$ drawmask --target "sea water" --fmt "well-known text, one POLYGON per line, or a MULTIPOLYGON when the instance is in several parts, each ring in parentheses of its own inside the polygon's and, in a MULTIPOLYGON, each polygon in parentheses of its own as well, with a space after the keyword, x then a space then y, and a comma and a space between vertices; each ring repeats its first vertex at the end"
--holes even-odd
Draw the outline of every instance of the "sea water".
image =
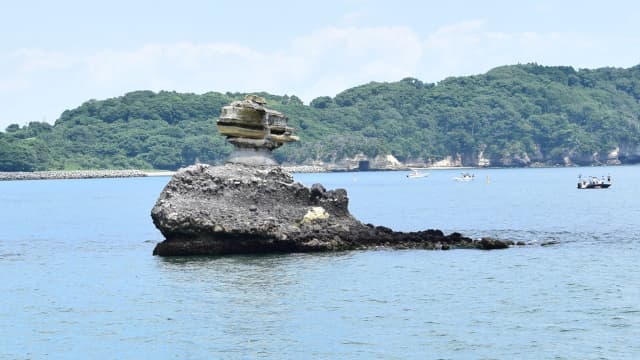
POLYGON ((108 359, 139 358, 180 359, 245 358, 310 359, 640 359, 640 202, 640 166, 617 167, 533 169, 476 169, 474 182, 456 182, 457 170, 432 170, 427 178, 408 179, 405 172, 298 174, 294 178, 307 185, 320 182, 327 188, 347 188, 351 212, 362 221, 405 231, 435 228, 475 237, 490 236, 524 242, 528 245, 497 251, 462 250, 444 251, 406 250, 353 251, 336 253, 182 258, 152 257, 153 246, 163 238, 151 223, 150 210, 169 177, 147 178, 0 182, 0 359, 108 359), (613 187, 605 190, 576 190, 577 176, 613 176, 613 187))

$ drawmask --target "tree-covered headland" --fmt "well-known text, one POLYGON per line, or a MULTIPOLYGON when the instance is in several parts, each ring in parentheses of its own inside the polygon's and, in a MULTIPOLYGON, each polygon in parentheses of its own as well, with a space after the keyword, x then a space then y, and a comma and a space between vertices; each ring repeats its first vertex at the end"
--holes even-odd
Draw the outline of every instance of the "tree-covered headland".
MULTIPOLYGON (((575 69, 563 66, 553 67, 527 64, 497 67, 481 75, 448 78, 435 84, 409 78, 389 83, 371 83, 345 90, 334 97, 318 97, 305 106, 297 96, 257 94, 267 99, 267 106, 287 115, 301 141, 276 150, 275 155, 280 162, 295 164, 333 162, 363 154, 369 158, 390 154, 403 162, 429 165, 447 158, 458 159, 465 165, 518 166, 640 162, 640 65, 630 68, 575 69)), ((198 162, 217 164, 223 162, 232 149, 217 132, 215 122, 223 105, 244 98, 245 94, 208 92, 203 95, 171 92, 135 91, 120 97, 103 100, 89 100, 78 107, 64 112, 54 125, 34 121, 24 126, 11 125, 0 133, 0 171, 27 171, 61 169, 175 169, 198 162)))

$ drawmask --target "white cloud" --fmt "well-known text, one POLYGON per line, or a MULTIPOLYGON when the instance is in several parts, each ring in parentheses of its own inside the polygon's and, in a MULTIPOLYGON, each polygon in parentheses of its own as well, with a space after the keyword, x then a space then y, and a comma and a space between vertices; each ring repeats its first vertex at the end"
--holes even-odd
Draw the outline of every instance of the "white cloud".
POLYGON ((128 91, 144 89, 202 93, 208 91, 265 91, 277 94, 297 95, 307 102, 318 96, 333 95, 350 87, 374 81, 395 81, 410 75, 432 83, 446 77, 482 73, 493 67, 506 64, 536 62, 547 65, 571 65, 578 68, 608 66, 633 66, 640 60, 640 40, 634 36, 603 39, 580 33, 556 32, 508 32, 492 30, 486 20, 475 19, 444 26, 422 38, 413 29, 402 26, 378 27, 327 27, 280 44, 276 51, 260 50, 235 43, 199 43, 187 42, 147 44, 133 49, 101 49, 90 52, 67 53, 37 49, 22 49, 0 55, 0 105, 5 111, 0 112, 0 130, 12 123, 24 124, 29 121, 55 120, 63 110, 75 107, 90 98, 100 99, 122 95, 128 91))
POLYGON ((45 117, 52 122, 64 109, 74 107, 91 98, 98 99, 121 95, 129 91, 142 89, 159 90, 171 90, 199 93, 209 91, 266 91, 278 94, 296 94, 308 102, 317 96, 332 95, 347 88, 371 81, 393 81, 416 73, 422 53, 420 37, 407 27, 345 28, 329 27, 295 39, 282 51, 261 51, 233 43, 195 43, 187 42, 160 44, 148 44, 132 50, 103 49, 88 53, 64 53, 34 49, 22 49, 13 53, 12 67, 20 73, 20 77, 5 81, 0 88, 16 97, 27 94, 37 101, 38 96, 48 101, 39 101, 38 115, 32 116, 33 109, 19 107, 16 112, 32 117, 0 118, 2 129, 10 122, 24 123, 45 117), (51 83, 63 91, 52 92, 51 83))
POLYGON ((291 51, 304 59, 308 69, 306 81, 311 85, 298 92, 308 101, 318 96, 325 95, 333 96, 337 93, 350 87, 373 81, 393 81, 415 74, 419 66, 422 56, 422 45, 419 36, 408 27, 387 27, 365 28, 350 27, 342 28, 330 27, 315 32, 307 36, 301 37, 294 41, 291 51), (329 86, 334 83, 335 87, 329 86))
POLYGON ((354 11, 346 14, 342 16, 341 23, 344 25, 354 25, 367 17, 368 13, 366 11, 360 10, 358 11, 354 11))
POLYGON ((437 81, 447 76, 459 76, 483 73, 496 66, 520 63, 536 62, 545 65, 568 65, 577 68, 594 68, 606 66, 633 66, 640 60, 639 37, 617 38, 601 38, 592 34, 573 32, 511 32, 489 31, 486 21, 479 19, 444 26, 428 36, 424 43, 424 59, 419 76, 428 81, 437 81), (622 58, 619 54, 626 54, 622 58))
POLYGON ((250 87, 250 91, 257 90, 271 91, 285 83, 298 79, 304 71, 303 61, 295 56, 279 53, 263 53, 239 45, 222 43, 198 44, 184 42, 172 44, 152 44, 130 51, 103 51, 87 56, 84 62, 88 76, 98 83, 110 86, 116 86, 126 84, 136 88, 149 88, 153 90, 163 90, 150 84, 162 84, 170 89, 179 89, 183 91, 201 92, 208 91, 245 91, 245 88, 250 87))
POLYGON ((26 90, 30 88, 30 81, 25 79, 15 78, 6 78, 0 80, 0 94, 6 94, 17 91, 22 91, 26 90))
POLYGON ((74 59, 72 56, 56 51, 47 51, 36 49, 23 49, 15 50, 11 56, 17 59, 20 59, 20 65, 18 71, 22 73, 29 73, 41 71, 52 71, 64 69, 74 65, 74 59))

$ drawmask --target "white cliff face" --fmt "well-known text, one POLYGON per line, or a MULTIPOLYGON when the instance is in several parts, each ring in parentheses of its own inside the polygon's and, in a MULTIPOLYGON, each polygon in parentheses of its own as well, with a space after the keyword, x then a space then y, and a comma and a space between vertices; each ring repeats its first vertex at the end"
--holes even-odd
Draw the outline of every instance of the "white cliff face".
POLYGON ((444 168, 470 166, 477 167, 497 166, 502 167, 531 167, 555 165, 567 166, 614 165, 640 163, 640 145, 622 144, 605 153, 568 151, 559 158, 550 158, 543 155, 540 147, 536 147, 532 153, 510 154, 500 157, 489 157, 482 149, 476 154, 471 153, 450 155, 440 160, 434 161, 430 159, 417 158, 407 159, 404 163, 400 161, 391 154, 379 155, 374 158, 370 158, 361 153, 349 158, 342 159, 332 163, 319 162, 305 164, 317 166, 329 171, 362 170, 360 166, 362 162, 367 162, 370 170, 399 170, 411 167, 440 167, 444 168))
POLYGON ((370 163, 370 167, 377 169, 391 170, 402 169, 406 167, 406 166, 402 164, 399 160, 389 153, 388 155, 379 155, 373 159, 370 163))
POLYGON ((446 157, 442 160, 433 162, 430 166, 437 167, 459 167, 463 166, 462 161, 462 157, 458 154, 455 159, 451 156, 446 157))
POLYGON ((636 144, 622 143, 619 148, 618 159, 624 163, 636 163, 640 162, 640 144, 636 144))
POLYGON ((606 160, 606 164, 609 165, 618 165, 622 163, 619 159, 620 149, 619 147, 615 147, 614 149, 607 154, 606 160))
POLYGON ((360 153, 351 158, 346 158, 336 161, 335 164, 328 164, 327 166, 329 170, 357 170, 361 161, 369 161, 368 157, 362 153, 360 153))
POLYGON ((477 166, 482 167, 490 166, 491 165, 491 161, 487 158, 484 155, 484 151, 480 151, 478 155, 477 166))

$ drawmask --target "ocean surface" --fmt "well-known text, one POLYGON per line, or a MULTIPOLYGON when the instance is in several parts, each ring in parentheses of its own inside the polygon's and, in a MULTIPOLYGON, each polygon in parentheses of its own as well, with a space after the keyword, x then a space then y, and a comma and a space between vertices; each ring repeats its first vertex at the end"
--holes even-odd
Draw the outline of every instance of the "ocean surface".
POLYGON ((523 241, 529 245, 494 251, 466 250, 438 251, 416 250, 374 250, 337 253, 183 258, 152 257, 153 246, 163 238, 151 223, 150 210, 169 177, 113 179, 17 181, 0 183, 0 359, 567 359, 640 359, 640 166, 620 167, 521 169, 474 169, 475 181, 464 183, 454 181, 457 170, 431 170, 428 178, 408 179, 405 172, 297 174, 295 179, 309 185, 318 182, 329 188, 347 188, 351 212, 362 221, 406 231, 436 228, 473 237, 488 236, 523 241), (614 185, 608 190, 577 190, 576 183, 579 175, 612 176, 614 185))

